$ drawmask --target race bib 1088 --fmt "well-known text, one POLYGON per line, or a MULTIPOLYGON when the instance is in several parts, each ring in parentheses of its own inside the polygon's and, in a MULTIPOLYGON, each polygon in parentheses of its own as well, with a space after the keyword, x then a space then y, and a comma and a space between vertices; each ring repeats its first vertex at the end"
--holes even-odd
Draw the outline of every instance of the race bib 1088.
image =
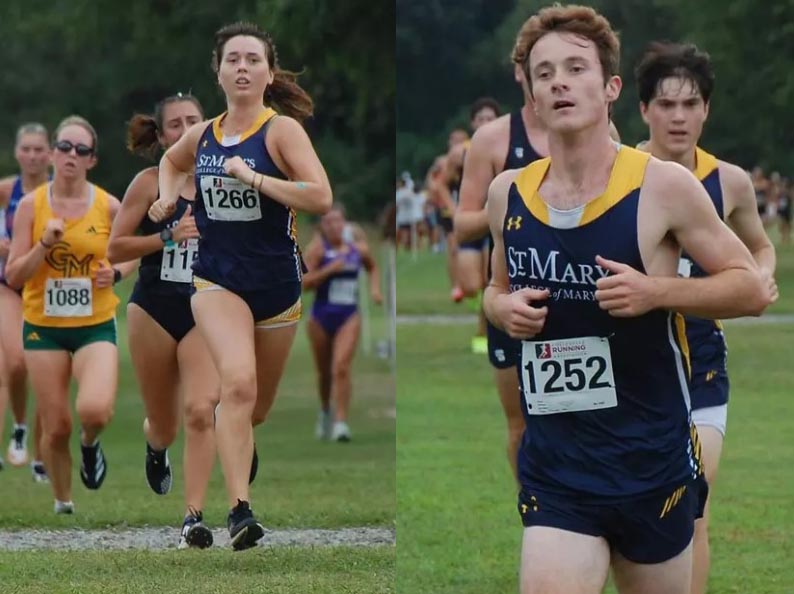
POLYGON ((49 278, 46 282, 44 300, 44 315, 52 317, 89 317, 93 314, 92 305, 92 282, 90 278, 75 278, 55 279, 49 278))

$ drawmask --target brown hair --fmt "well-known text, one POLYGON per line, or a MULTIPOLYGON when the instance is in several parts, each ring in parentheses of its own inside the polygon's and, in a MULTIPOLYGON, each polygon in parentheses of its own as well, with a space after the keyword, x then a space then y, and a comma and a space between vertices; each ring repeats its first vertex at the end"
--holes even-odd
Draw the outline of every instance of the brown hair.
POLYGON ((134 154, 148 158, 154 159, 160 147, 158 135, 163 129, 163 112, 168 104, 185 101, 189 101, 194 104, 203 118, 203 110, 200 101, 190 94, 177 93, 163 99, 156 104, 153 115, 143 114, 135 114, 127 125, 126 146, 128 150, 134 154))
POLYGON ((214 73, 218 73, 226 43, 231 39, 238 36, 249 36, 257 38, 263 43, 268 64, 274 76, 272 83, 267 86, 264 97, 266 103, 275 105, 281 112, 301 122, 313 115, 313 101, 306 91, 296 81, 298 73, 283 70, 279 67, 277 54, 275 45, 270 35, 265 32, 253 23, 240 21, 223 27, 215 33, 215 45, 212 56, 212 66, 214 73))
POLYGON ((590 7, 577 5, 565 5, 556 4, 542 9, 526 21, 519 31, 512 54, 513 62, 520 65, 526 76, 530 89, 532 85, 529 64, 530 53, 535 44, 545 35, 552 32, 569 33, 586 38, 594 43, 601 63, 605 84, 607 79, 619 73, 620 49, 619 39, 606 18, 590 7))
POLYGON ((53 136, 53 144, 57 141, 57 137, 64 128, 73 125, 81 126, 87 131, 89 132, 92 137, 93 143, 93 154, 96 155, 98 148, 98 137, 95 129, 87 120, 80 116, 76 115, 71 115, 61 121, 55 130, 53 136))

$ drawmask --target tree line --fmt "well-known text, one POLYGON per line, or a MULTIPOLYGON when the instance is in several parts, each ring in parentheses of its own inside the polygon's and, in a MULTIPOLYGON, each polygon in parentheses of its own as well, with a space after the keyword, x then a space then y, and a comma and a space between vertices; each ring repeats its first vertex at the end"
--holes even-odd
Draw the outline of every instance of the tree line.
POLYGON ((331 180, 336 200, 344 203, 352 217, 371 219, 390 201, 394 175, 394 108, 395 86, 394 57, 394 2, 387 0, 300 0, 242 0, 234 3, 149 0, 121 3, 111 0, 4 0, 0 22, 0 43, 3 67, 0 71, 0 176, 16 172, 13 156, 14 131, 21 122, 38 121, 51 128, 72 112, 87 118, 99 132, 99 162, 90 178, 121 198, 129 181, 147 162, 128 153, 124 147, 125 125, 134 113, 151 113, 158 99, 180 92, 192 92, 202 103, 208 118, 224 111, 223 97, 210 66, 214 32, 224 25, 241 19, 256 22, 274 37, 282 69, 302 72, 299 82, 315 100, 315 116, 306 126, 331 180))
MULTIPOLYGON (((794 177, 790 153, 794 140, 794 76, 794 3, 784 0, 702 0, 696 4, 688 0, 588 0, 580 3, 591 5, 607 17, 618 32, 622 46, 621 73, 625 85, 612 114, 625 142, 632 145, 647 137, 646 128, 639 115, 637 94, 632 69, 650 40, 690 41, 711 55, 717 80, 701 145, 721 158, 749 168, 757 164, 794 177)), ((454 126, 468 126, 468 106, 478 97, 491 96, 500 101, 506 111, 519 107, 523 101, 520 90, 513 80, 510 52, 521 24, 546 3, 533 0, 398 0, 397 41, 397 68, 400 80, 397 102, 397 168, 423 176, 433 157, 444 150, 447 134, 454 126)))

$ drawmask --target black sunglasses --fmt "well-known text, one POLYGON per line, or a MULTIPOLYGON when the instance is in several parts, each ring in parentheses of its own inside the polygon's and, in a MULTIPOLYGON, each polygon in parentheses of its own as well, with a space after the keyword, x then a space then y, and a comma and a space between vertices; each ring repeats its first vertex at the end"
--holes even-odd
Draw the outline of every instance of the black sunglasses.
POLYGON ((77 156, 83 157, 91 155, 95 152, 93 148, 81 143, 74 144, 70 141, 66 140, 62 140, 55 143, 54 148, 63 153, 67 154, 71 152, 74 147, 77 156))

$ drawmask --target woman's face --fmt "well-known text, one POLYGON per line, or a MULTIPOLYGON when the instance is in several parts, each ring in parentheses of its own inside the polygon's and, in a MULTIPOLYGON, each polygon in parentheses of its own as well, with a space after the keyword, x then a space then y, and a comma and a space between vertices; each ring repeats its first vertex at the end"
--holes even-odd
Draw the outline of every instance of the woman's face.
POLYGON ((58 134, 53 150, 53 160, 57 176, 72 179, 86 178, 87 172, 96 164, 96 158, 94 152, 94 143, 92 134, 82 126, 74 124, 64 127, 58 134))
POLYGON ((218 74, 218 81, 228 99, 235 100, 254 98, 261 101, 267 87, 273 80, 273 73, 270 68, 267 60, 265 43, 256 37, 245 35, 240 35, 231 38, 225 44, 220 62, 218 74))
POLYGON ((33 176, 39 176, 45 173, 50 164, 51 155, 48 140, 44 134, 36 133, 27 133, 21 135, 15 147, 15 157, 23 174, 27 174, 33 176))
POLYGON ((345 219, 342 213, 338 210, 332 210, 321 218, 320 224, 322 233, 328 242, 334 244, 342 243, 343 234, 345 223, 345 219))
POLYGON ((190 100, 184 100, 180 101, 172 101, 164 106, 162 112, 162 129, 159 133, 160 143, 166 149, 175 144, 190 127, 202 121, 203 116, 194 102, 190 100))

